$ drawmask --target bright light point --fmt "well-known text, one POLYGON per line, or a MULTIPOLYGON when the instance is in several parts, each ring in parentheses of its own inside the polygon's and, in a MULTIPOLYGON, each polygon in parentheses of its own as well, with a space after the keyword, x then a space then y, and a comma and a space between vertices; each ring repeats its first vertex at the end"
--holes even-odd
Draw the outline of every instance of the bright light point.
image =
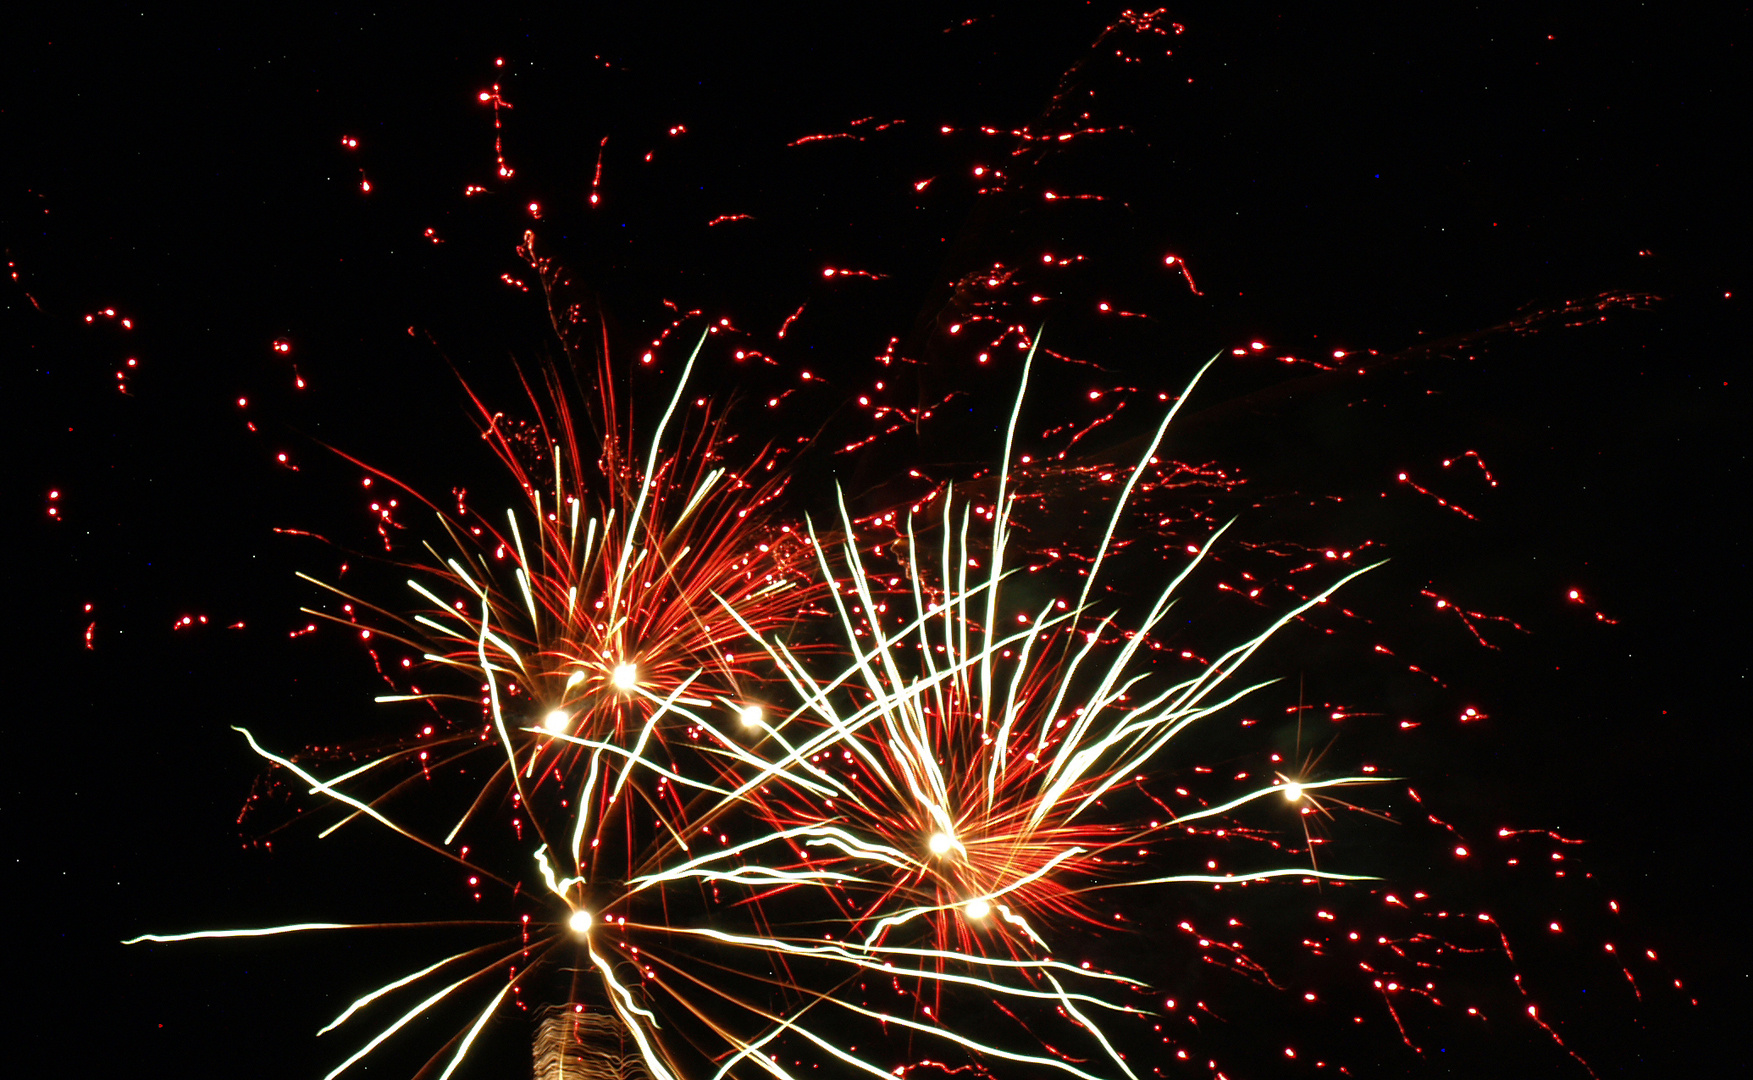
POLYGON ((1285 798, 1289 801, 1295 802, 1301 799, 1304 793, 1302 785, 1295 783, 1290 783, 1285 785, 1283 790, 1285 798))
POLYGON ((589 931, 593 923, 593 918, 587 910, 577 908, 568 919, 568 926, 575 934, 584 935, 589 931))
POLYGON ((987 917, 991 911, 991 904, 983 898, 976 898, 967 902, 964 907, 965 914, 970 918, 978 920, 987 917))
POLYGON ((937 832, 930 837, 928 845, 932 855, 941 856, 948 852, 955 844, 954 838, 943 832, 937 832))
POLYGON ((636 665, 630 662, 622 662, 613 669, 611 676, 611 683, 617 690, 628 691, 635 689, 637 684, 637 670, 636 665))
POLYGON ((573 672, 566 681, 564 688, 565 691, 569 691, 584 680, 586 676, 584 671, 580 670, 573 672))
POLYGON ((571 718, 569 714, 563 710, 557 709, 552 711, 544 718, 543 725, 548 731, 556 733, 563 731, 568 725, 571 718))
POLYGON ((763 710, 757 705, 748 705, 739 710, 739 719, 745 727, 757 727, 761 725, 763 718, 763 710))

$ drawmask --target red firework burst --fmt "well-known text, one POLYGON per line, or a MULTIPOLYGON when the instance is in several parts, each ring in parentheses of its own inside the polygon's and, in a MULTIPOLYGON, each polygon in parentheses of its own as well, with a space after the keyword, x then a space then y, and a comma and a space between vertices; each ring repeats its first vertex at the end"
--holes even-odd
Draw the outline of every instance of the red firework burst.
MULTIPOLYGON (((788 637, 824 590, 806 571, 810 540, 770 511, 789 479, 769 447, 731 462, 732 432, 706 398, 687 399, 691 357, 641 456, 631 410, 618 401, 605 338, 596 352, 592 392, 581 411, 569 372, 548 364, 538 387, 524 381, 532 419, 511 421, 470 390, 481 434, 523 498, 498 521, 463 503, 448 510, 380 469, 347 457, 431 509, 448 550, 426 541, 422 558, 398 564, 423 605, 403 613, 324 584, 346 602, 342 613, 310 612, 409 646, 417 654, 380 702, 462 703, 480 719, 460 722, 444 710, 449 732, 425 732, 395 755, 420 765, 383 789, 373 804, 391 797, 436 767, 457 765, 495 746, 498 763, 479 778, 471 805, 444 839, 450 844, 476 812, 502 798, 546 841, 544 798, 566 808, 566 780, 596 748, 619 748, 625 762, 678 736, 676 706, 742 712, 758 696, 754 653, 735 651, 749 628, 788 637), (447 676, 462 687, 421 691, 419 682, 447 676)), ((575 326, 576 312, 555 316, 556 328, 575 326)), ((562 333, 568 359, 579 362, 574 340, 562 333)), ((536 260, 545 285, 555 279, 546 261, 536 260)), ((617 784, 595 789, 606 800, 617 784)))

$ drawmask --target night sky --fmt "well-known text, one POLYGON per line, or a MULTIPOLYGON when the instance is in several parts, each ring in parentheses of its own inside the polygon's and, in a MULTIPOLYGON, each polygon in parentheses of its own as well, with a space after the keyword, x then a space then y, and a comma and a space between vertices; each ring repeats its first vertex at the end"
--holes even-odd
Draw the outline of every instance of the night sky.
MULTIPOLYGON (((45 11, 5 32, 0 221, 6 253, 0 399, 9 405, 13 679, 0 800, 13 931, 11 1045, 50 1044, 66 1063, 153 1075, 320 1077, 357 1044, 311 1035, 351 999, 444 947, 439 935, 121 947, 133 934, 300 921, 470 917, 453 869, 363 830, 324 841, 296 825, 257 845, 277 810, 239 818, 263 765, 228 726, 242 723, 283 749, 394 733, 370 698, 382 690, 361 650, 334 632, 295 636, 317 596, 293 571, 333 574, 344 549, 377 543, 351 454, 434 494, 501 483, 473 431, 458 376, 508 410, 551 333, 517 246, 526 229, 600 299, 636 406, 658 406, 704 319, 730 319, 736 341, 703 353, 702 390, 740 403, 751 440, 858 431, 857 395, 887 371, 901 405, 954 395, 956 416, 850 455, 800 454, 797 507, 827 513, 836 482, 862 510, 909 498, 907 467, 966 477, 996 455, 1017 372, 1014 346, 984 365, 946 327, 976 310, 949 282, 1000 262, 1018 273, 1003 311, 1045 329, 1039 416, 1082 425, 1128 401, 1077 453, 1119 459, 1206 357, 1224 355, 1184 410, 1167 452, 1248 478, 1218 505, 1264 545, 1369 545, 1393 560, 1346 595, 1368 629, 1329 643, 1295 635, 1259 660, 1317 699, 1383 714, 1346 737, 1409 782, 1480 851, 1477 872, 1432 865, 1410 841, 1382 858, 1408 882, 1449 881, 1527 924, 1526 972, 1566 1042, 1603 1076, 1670 1076, 1712 1060, 1747 980, 1737 776, 1746 763, 1746 535, 1730 523, 1745 493, 1745 397, 1744 10, 1681 16, 1665 6, 1412 5, 1388 16, 1200 2, 1136 30, 1112 6, 1063 4, 759 15, 641 9, 612 15, 408 17, 236 9, 209 19, 138 8, 97 18, 45 11), (1500 825, 1577 838, 1563 889, 1487 867, 1500 825), (1603 939, 1661 957, 1639 971, 1642 1005, 1598 955, 1603 939), (1369 659, 1380 640, 1425 677, 1369 659), (736 363, 728 346, 761 349, 775 364, 736 363), (1549 919, 1571 924, 1572 944, 1539 934, 1549 919), (1020 129, 1076 136, 1022 145, 1020 129)), ((1338 1036, 1333 1059, 1364 1075, 1589 1075, 1524 1022, 1414 1054, 1375 1013, 1369 1033, 1338 1036)), ((1232 1076, 1320 1075, 1309 1063, 1248 1057, 1273 1004, 1210 982, 1232 1076)), ((1151 923, 1177 900, 1136 900, 1144 947, 1103 938, 1094 955, 1151 968, 1151 923)), ((523 1019, 509 1018, 476 1074, 519 1075, 523 1019)), ((1201 599, 1188 642, 1237 613, 1201 599)), ((1137 972, 1171 995, 1185 971, 1137 972)), ((406 1075, 393 1051, 370 1075, 406 1075)))

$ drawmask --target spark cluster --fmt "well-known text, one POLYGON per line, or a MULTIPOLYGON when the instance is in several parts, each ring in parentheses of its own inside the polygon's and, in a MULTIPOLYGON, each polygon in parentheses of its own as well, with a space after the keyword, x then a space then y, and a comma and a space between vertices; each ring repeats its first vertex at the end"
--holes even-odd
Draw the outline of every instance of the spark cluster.
MULTIPOLYGON (((374 650, 406 649, 377 704, 419 716, 418 734, 333 772, 237 729, 276 774, 331 810, 327 829, 386 828, 465 873, 475 901, 511 915, 395 923, 451 928, 475 942, 363 992, 321 1032, 370 1026, 324 1080, 345 1074, 393 1039, 416 1041, 444 1027, 421 1075, 451 1077, 497 1017, 536 998, 586 1013, 626 1036, 655 1080, 830 1074, 1139 1077, 1174 1059, 1222 1069, 1197 1051, 1200 1023, 1218 1012, 1162 980, 1162 965, 1105 961, 1089 944, 1149 933, 1195 941, 1198 963, 1293 996, 1289 979, 1233 915, 1222 932, 1179 906, 1192 893, 1293 895, 1308 920, 1292 950, 1347 966, 1349 985, 1377 998, 1403 1043, 1422 1054, 1403 1002, 1442 1003, 1434 973, 1457 952, 1511 956, 1510 940, 1491 913, 1440 906, 1423 890, 1371 884, 1390 870, 1378 860, 1316 856, 1342 810, 1393 821, 1378 768, 1325 769, 1323 753, 1297 751, 1217 777, 1194 741, 1242 723, 1276 672, 1242 672, 1282 629, 1313 620, 1359 574, 1364 550, 1293 551, 1273 583, 1222 562, 1232 523, 1181 494, 1240 487, 1219 465, 1159 460, 1196 376, 1136 444, 1092 450, 1150 395, 1110 380, 1053 409, 1039 441, 1058 447, 1038 460, 1018 446, 1038 354, 1071 368, 1087 362, 1048 351, 1020 314, 1046 302, 1043 281, 1085 259, 1062 249, 965 273, 952 283, 936 360, 956 349, 990 380, 1019 371, 1000 452, 965 481, 922 476, 923 461, 821 522, 792 507, 793 476, 776 444, 744 452, 753 424, 693 384, 705 344, 737 339, 736 363, 779 367, 725 317, 706 325, 653 424, 636 424, 606 330, 588 357, 564 275, 526 233, 521 251, 546 302, 564 361, 543 365, 517 421, 470 391, 479 434, 514 492, 508 506, 443 505, 369 462, 347 459, 408 496, 425 521, 382 521, 386 557, 406 582, 393 596, 308 578, 326 594, 309 616, 344 627, 374 650), (1169 614, 1204 574, 1259 619, 1234 643, 1171 641, 1169 614), (1358 909, 1322 900, 1342 891, 1379 900, 1402 929, 1348 921, 1358 909), (1041 540, 1019 520, 1046 521, 1075 499, 1085 512, 1041 540), (1125 557, 1139 520, 1151 522, 1150 560, 1125 557), (420 537, 417 555, 397 554, 390 530, 420 537), (1165 1056, 1139 1061, 1141 1037, 1165 1056)), ((864 429, 834 450, 847 455, 932 420, 954 394, 903 400, 889 380, 896 364, 928 366, 891 338, 871 385, 849 391, 864 429)), ((1031 158, 1107 129, 1063 114, 1073 90, 1062 85, 1045 123, 1013 131, 1013 162, 971 169, 979 194, 1021 190, 1050 204, 1103 197, 1029 188, 1019 177, 1031 158)), ((157 942, 384 928, 383 923, 310 922, 138 937, 157 942)), ((672 340, 702 312, 676 312, 628 370, 667 371, 672 340)), ((511 180, 499 113, 511 107, 497 83, 479 99, 493 109, 496 176, 511 180)), ((1096 43, 1122 31, 1170 41, 1181 27, 1129 12, 1096 43)), ((818 367, 755 406, 770 412, 798 390, 828 383, 818 367)), ((822 281, 862 288, 887 273, 828 266, 822 281)), ((1496 618, 1426 594, 1471 631, 1496 618)), ((891 124, 802 137, 790 145, 870 137, 891 124)), ((1161 270, 1199 296, 1186 260, 1168 253, 1161 270)), ((1331 363, 1277 358, 1334 374, 1361 362, 1336 349, 1331 363)), ((1459 515, 1474 515, 1401 474, 1400 482, 1459 515)), ((1210 760, 1232 765, 1262 750, 1252 742, 1210 760)), ((1100 318, 1145 317, 1102 299, 1100 318)), ((1525 1015, 1570 1053, 1531 1002, 1525 1015)), ((604 174, 600 151, 588 203, 597 207, 604 174)), ((806 300, 778 328, 778 343, 804 314, 806 300)), ((752 219, 726 212, 708 227, 752 219)))
MULTIPOLYGON (((1316 799, 1321 789, 1378 781, 1377 776, 1277 779, 1215 806, 1138 821, 1131 804, 1183 731, 1246 697, 1229 679, 1272 633, 1329 597, 1353 572, 1229 650, 1191 680, 1164 681, 1147 646, 1183 583, 1224 531, 1218 528, 1130 626, 1092 599, 1119 523, 1176 411, 1169 408, 1093 545, 1078 596, 1016 608, 1011 515, 1025 474, 1010 463, 1033 350, 1011 416, 994 504, 977 508, 948 490, 935 517, 905 518, 904 581, 872 572, 843 501, 838 532, 775 525, 770 504, 783 479, 744 485, 718 465, 714 430, 668 447, 691 364, 652 433, 642 464, 625 460, 607 366, 597 373, 609 434, 593 475, 555 379, 552 422, 536 425, 551 471, 538 487, 518 439, 482 404, 483 434, 529 501, 500 528, 463 513, 434 515, 453 555, 429 543, 408 584, 417 606, 405 616, 345 593, 346 622, 420 650, 430 674, 453 673, 481 692, 384 694, 379 702, 480 712, 481 722, 409 744, 327 779, 243 733, 257 753, 345 811, 335 828, 364 817, 540 904, 517 922, 515 939, 459 952, 365 994, 331 1025, 413 985, 447 982, 377 1033, 329 1075, 337 1076, 407 1024, 463 989, 488 999, 467 1029, 432 1058, 450 1076, 496 1009, 545 968, 573 969, 571 995, 614 1013, 656 1078, 686 1076, 713 1060, 717 1075, 793 1075, 807 1061, 843 1060, 873 1073, 900 1068, 880 1032, 899 1028, 930 1045, 922 1061, 1017 1062, 1077 1076, 1134 1075, 1102 1017, 1138 1014, 1142 980, 1062 958, 1106 889, 1271 880, 1359 880, 1359 876, 1288 863, 1225 873, 1165 873, 1143 854, 1195 822, 1316 799), (976 999, 1012 1017, 1041 1010, 1071 1026, 1062 1036, 987 1036, 944 1017, 976 999), (400 812, 416 796, 463 798, 467 808, 442 837, 427 835, 400 812), (898 1003, 872 1005, 862 990, 876 977, 895 988, 898 1003), (1081 1039, 1096 1059, 1063 1047, 1081 1039)), ((340 923, 148 938, 336 930, 340 923)))

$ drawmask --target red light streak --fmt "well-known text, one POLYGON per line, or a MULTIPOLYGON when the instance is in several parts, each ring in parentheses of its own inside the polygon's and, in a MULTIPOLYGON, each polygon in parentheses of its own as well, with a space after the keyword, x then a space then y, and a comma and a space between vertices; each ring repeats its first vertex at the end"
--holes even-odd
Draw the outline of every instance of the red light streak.
POLYGON ((1484 621, 1493 621, 1502 623, 1522 633, 1527 633, 1526 628, 1507 616, 1492 615, 1476 611, 1466 611, 1429 589, 1420 589, 1420 594, 1433 600, 1437 609, 1452 612, 1466 627, 1479 644, 1489 649, 1497 650, 1497 646, 1486 640, 1478 624, 1484 621))
POLYGON ((823 269, 822 274, 823 278, 844 277, 862 277, 877 280, 886 279, 888 275, 863 270, 829 267, 823 269))
POLYGON ((1407 472, 1402 471, 1396 476, 1399 482, 1435 501, 1438 505, 1452 510, 1470 520, 1477 520, 1477 516, 1457 504, 1453 503, 1411 480, 1407 472))
POLYGON ((592 178, 591 189, 588 199, 589 205, 594 207, 599 205, 603 170, 603 160, 609 136, 605 135, 600 141, 592 178))
POLYGON ((1185 260, 1174 254, 1165 255, 1164 264, 1180 272, 1187 284, 1191 293, 1196 296, 1204 295, 1197 287, 1188 265, 1185 260))
POLYGON ((495 82, 490 90, 478 92, 477 100, 484 104, 492 104, 495 131, 494 150, 497 173, 501 180, 510 180, 514 175, 514 171, 506 162, 503 151, 502 135, 503 121, 500 113, 500 109, 511 110, 513 105, 502 97, 500 85, 495 82))

